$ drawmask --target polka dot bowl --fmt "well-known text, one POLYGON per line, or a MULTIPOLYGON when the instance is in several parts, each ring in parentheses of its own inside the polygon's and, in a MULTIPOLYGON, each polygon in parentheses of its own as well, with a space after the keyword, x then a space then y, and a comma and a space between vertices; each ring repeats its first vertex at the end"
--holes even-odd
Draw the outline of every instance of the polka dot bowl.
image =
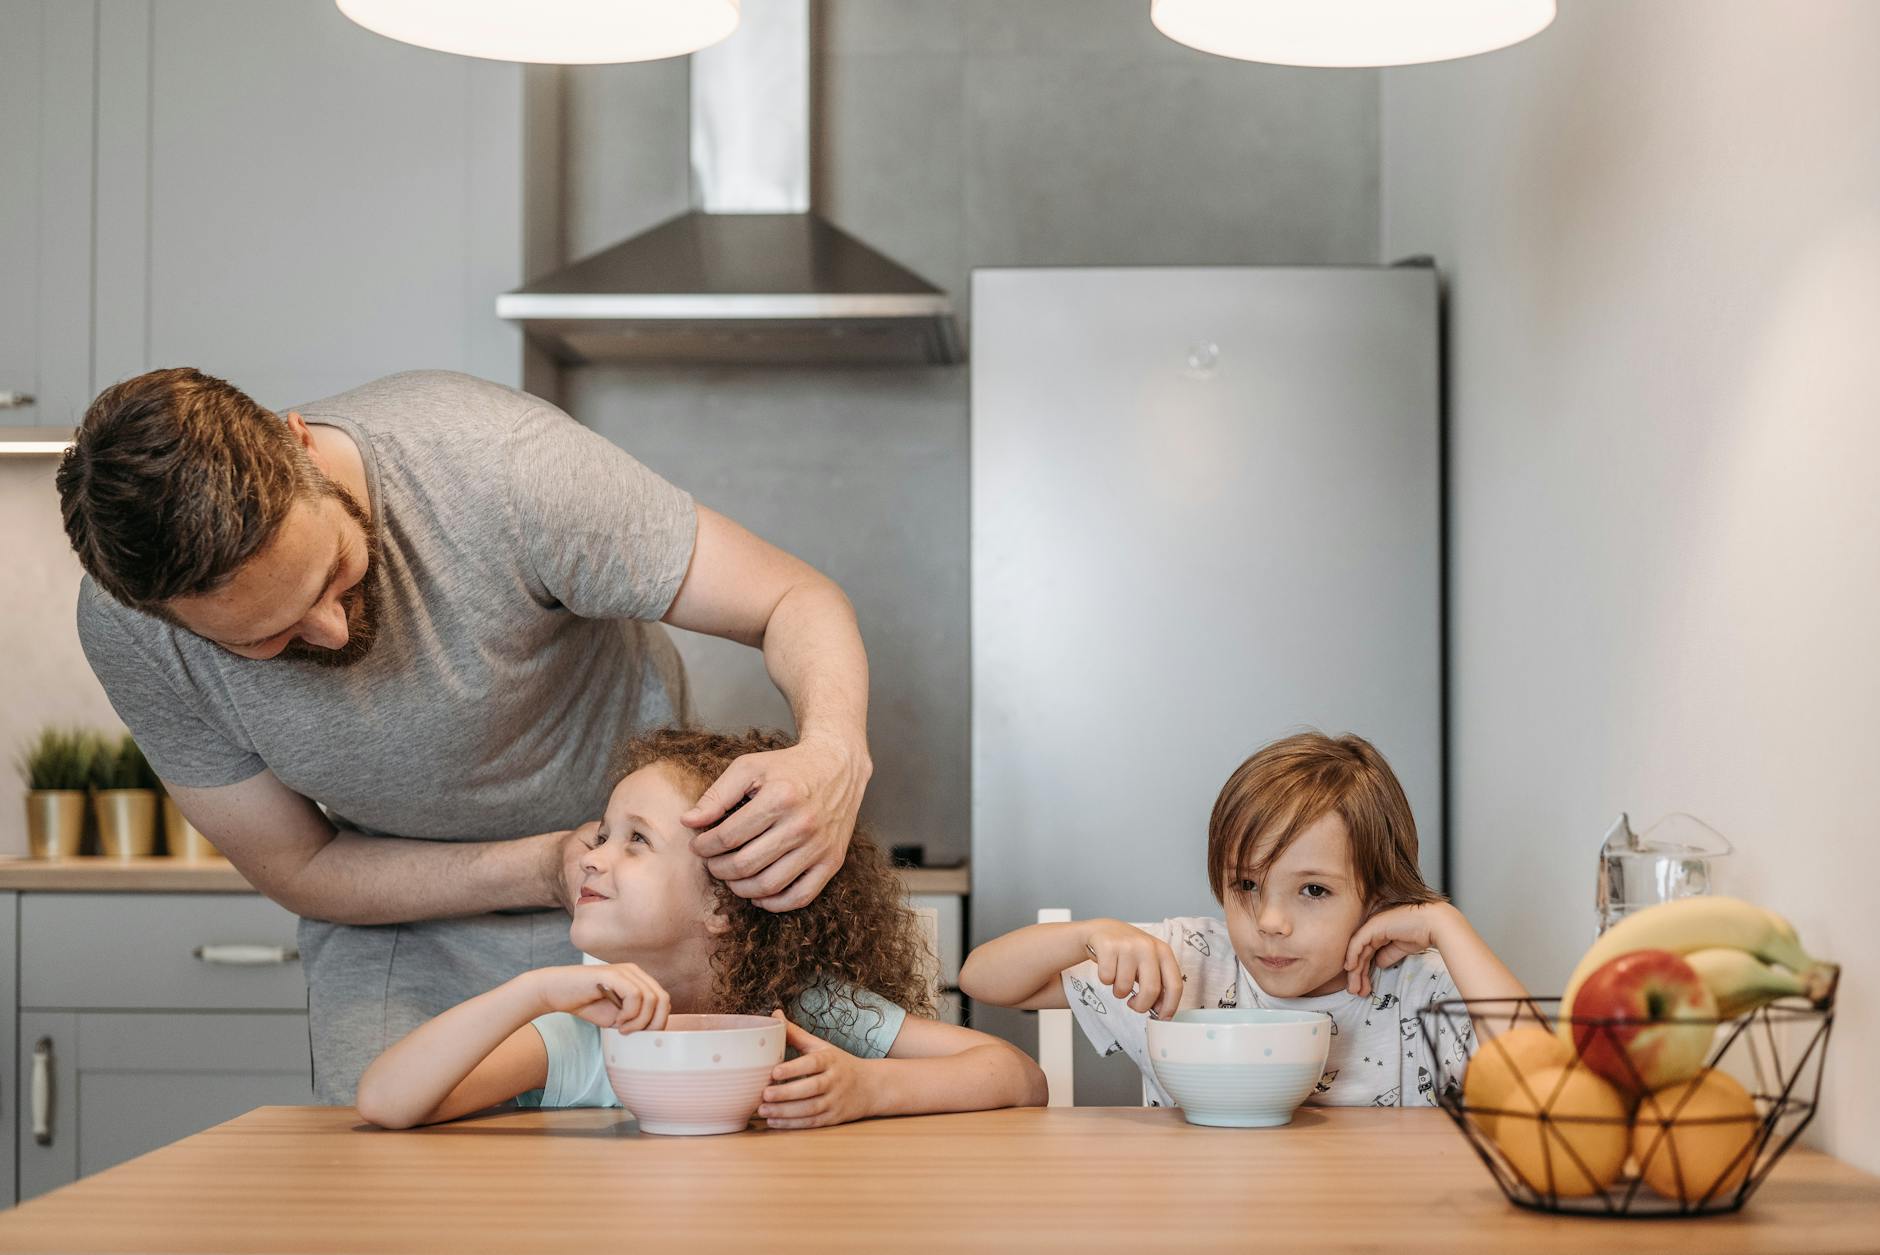
POLYGON ((1150 1021, 1147 1026, 1148 1054, 1157 1079, 1181 1107, 1191 1124, 1224 1127, 1269 1127, 1286 1125, 1320 1080, 1329 1049, 1332 1021, 1322 1013, 1251 1009, 1181 1010, 1172 1021, 1150 1021))
POLYGON ((697 1135, 739 1132, 748 1126, 773 1069, 784 1058, 784 1028, 775 1020, 757 1015, 670 1015, 665 1029, 627 1034, 604 1028, 601 1033, 605 1067, 611 1086, 625 1108, 635 1116, 641 1132, 668 1135, 697 1135))

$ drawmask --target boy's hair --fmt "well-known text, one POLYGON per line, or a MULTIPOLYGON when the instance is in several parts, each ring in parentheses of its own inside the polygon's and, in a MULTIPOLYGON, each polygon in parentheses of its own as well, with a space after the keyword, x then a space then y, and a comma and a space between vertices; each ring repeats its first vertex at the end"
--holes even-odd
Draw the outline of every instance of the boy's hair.
POLYGON ((1231 884, 1250 871, 1258 881, 1303 830, 1327 814, 1338 813, 1348 828, 1354 873, 1368 914, 1397 906, 1442 900, 1423 882, 1418 865, 1418 839, 1411 809, 1400 783, 1383 757, 1371 743, 1355 734, 1333 738, 1312 731, 1277 740, 1261 749, 1235 769, 1218 796, 1209 823, 1208 860, 1210 887, 1221 903, 1231 884), (1274 843, 1256 867, 1246 862, 1260 842, 1272 836, 1274 843))
MULTIPOLYGON (((787 1009, 809 988, 847 986, 873 993, 920 1017, 934 1015, 930 978, 933 961, 915 913, 907 906, 904 886, 870 836, 857 828, 842 867, 810 904, 792 911, 773 912, 740 897, 716 877, 711 880, 719 912, 732 924, 713 951, 714 1000, 723 1012, 765 1015, 780 1007, 787 1009)), ((667 729, 640 736, 628 744, 620 767, 622 776, 655 764, 669 770, 701 794, 739 756, 789 748, 795 741, 783 733, 755 729, 736 735, 701 730, 667 729)), ((830 1009, 839 1017, 859 1012, 836 997, 830 1009)))

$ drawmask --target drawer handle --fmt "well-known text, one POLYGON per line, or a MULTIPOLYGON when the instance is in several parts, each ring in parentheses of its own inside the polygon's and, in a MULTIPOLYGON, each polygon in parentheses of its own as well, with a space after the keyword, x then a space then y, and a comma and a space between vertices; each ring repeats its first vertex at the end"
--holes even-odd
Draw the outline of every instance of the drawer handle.
POLYGON ((33 1055, 32 1084, 32 1115, 34 1140, 38 1146, 50 1146, 53 1140, 51 1124, 52 1078, 52 1040, 48 1037, 41 1037, 36 1044, 33 1055))
POLYGON ((231 966, 263 966, 282 965, 298 961, 300 956, 297 948, 289 946, 273 946, 254 944, 213 944, 195 947, 193 956, 204 963, 231 966))

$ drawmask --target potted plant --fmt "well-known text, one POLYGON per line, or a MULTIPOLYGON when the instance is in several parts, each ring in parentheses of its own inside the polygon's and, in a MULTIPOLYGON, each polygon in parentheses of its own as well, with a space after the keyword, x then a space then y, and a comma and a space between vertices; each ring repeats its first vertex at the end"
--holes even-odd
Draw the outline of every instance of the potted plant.
POLYGON ((46 727, 27 745, 18 762, 28 788, 26 799, 30 853, 34 858, 51 859, 74 856, 79 852, 84 830, 86 791, 91 782, 98 741, 92 734, 76 728, 46 727))
POLYGON ((197 861, 222 858, 220 853, 201 831, 195 827, 181 811, 174 799, 165 791, 162 795, 163 827, 167 852, 171 857, 188 861, 197 861))
POLYGON ((115 740, 99 737, 99 751, 93 762, 94 801, 102 854, 123 858, 154 854, 158 801, 158 780, 141 750, 128 732, 115 740))

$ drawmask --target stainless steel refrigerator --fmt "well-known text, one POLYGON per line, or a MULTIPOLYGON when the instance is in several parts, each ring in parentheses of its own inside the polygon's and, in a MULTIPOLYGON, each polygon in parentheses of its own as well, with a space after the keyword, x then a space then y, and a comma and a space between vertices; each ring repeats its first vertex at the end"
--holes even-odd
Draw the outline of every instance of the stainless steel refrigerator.
MULTIPOLYGON (((1426 266, 981 269, 973 274, 971 315, 972 929, 974 943, 1033 920, 1041 906, 1133 920, 1218 912, 1205 878, 1205 825, 1216 794, 1232 768, 1265 741, 1305 728, 1358 732, 1376 743, 1402 778, 1418 822, 1425 879, 1441 888, 1443 813, 1438 275, 1426 266)), ((1140 1094, 1133 1072, 1078 1045, 1078 1101, 1134 1103, 1140 1094)), ((979 1011, 975 1022, 1024 1042, 1029 1030, 1020 1016, 979 1011)))

